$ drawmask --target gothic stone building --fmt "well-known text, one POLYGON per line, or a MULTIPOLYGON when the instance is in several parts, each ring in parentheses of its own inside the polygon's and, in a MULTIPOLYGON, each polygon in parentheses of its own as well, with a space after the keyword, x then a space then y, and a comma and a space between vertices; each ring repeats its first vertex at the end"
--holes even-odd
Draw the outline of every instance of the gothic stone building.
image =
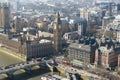
MULTIPOLYGON (((52 42, 52 40, 42 39, 44 37, 43 34, 41 39, 40 33, 39 35, 37 31, 36 34, 37 35, 31 35, 28 31, 26 34, 24 33, 21 34, 19 33, 14 34, 14 32, 11 32, 9 29, 9 32, 4 34, 5 33, 0 33, 0 43, 4 45, 7 48, 11 50, 16 52, 15 56, 16 55, 18 55, 23 58, 28 59, 39 57, 42 57, 52 55, 54 53, 58 53, 62 51, 62 35, 61 30, 62 30, 61 26, 61 22, 59 13, 57 13, 55 17, 56 17, 54 24, 54 37, 52 42)), ((49 36, 48 34, 47 36, 49 36)))
POLYGON ((53 54, 53 49, 52 42, 48 40, 40 39, 42 40, 36 40, 38 39, 34 40, 30 40, 29 36, 26 37, 24 36, 21 37, 20 35, 19 38, 11 37, 5 34, 0 34, 0 43, 4 45, 5 48, 6 46, 6 48, 11 50, 15 52, 16 54, 14 55, 19 56, 22 58, 27 59, 39 57, 42 57, 53 54))
POLYGON ((4 29, 5 33, 10 27, 10 7, 8 6, 11 6, 7 3, 0 3, 0 28, 4 29))

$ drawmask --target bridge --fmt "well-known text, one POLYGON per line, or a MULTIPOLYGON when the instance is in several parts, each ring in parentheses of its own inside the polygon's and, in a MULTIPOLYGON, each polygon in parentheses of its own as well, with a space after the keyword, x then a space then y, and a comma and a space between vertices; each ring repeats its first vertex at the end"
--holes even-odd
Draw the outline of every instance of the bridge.
POLYGON ((6 68, 0 67, 0 75, 4 76, 3 75, 5 76, 6 74, 6 77, 12 78, 14 75, 14 73, 20 70, 22 70, 24 72, 29 72, 34 69, 34 67, 38 66, 36 67, 38 68, 47 69, 51 70, 52 68, 52 66, 48 65, 45 61, 41 61, 33 60, 34 61, 30 61, 22 63, 10 65, 5 67, 6 68))

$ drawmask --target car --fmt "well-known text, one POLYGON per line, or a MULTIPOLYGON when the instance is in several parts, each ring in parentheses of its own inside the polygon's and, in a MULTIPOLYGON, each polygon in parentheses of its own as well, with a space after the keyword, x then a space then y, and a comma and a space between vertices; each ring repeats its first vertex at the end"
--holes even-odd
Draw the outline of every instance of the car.
POLYGON ((15 65, 12 66, 15 67, 15 65))
POLYGON ((29 62, 25 62, 28 64, 29 64, 29 62))
MULTIPOLYGON (((35 60, 39 61, 43 60, 41 58, 36 58, 35 60)), ((43 57, 43 59, 44 59, 44 58, 43 57)))
POLYGON ((0 70, 3 70, 1 67, 0 70))
POLYGON ((77 71, 76 69, 75 72, 77 71))
POLYGON ((14 66, 9 66, 9 68, 12 68, 14 66))
POLYGON ((17 66, 20 66, 20 64, 17 64, 17 66))

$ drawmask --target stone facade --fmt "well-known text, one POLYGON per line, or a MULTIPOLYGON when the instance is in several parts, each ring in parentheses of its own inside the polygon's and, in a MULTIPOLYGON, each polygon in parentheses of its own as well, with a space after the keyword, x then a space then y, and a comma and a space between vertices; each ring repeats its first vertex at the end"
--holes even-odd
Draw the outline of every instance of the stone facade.
POLYGON ((0 43, 4 45, 4 47, 5 47, 17 53, 15 54, 18 55, 21 57, 28 59, 39 57, 43 57, 46 56, 54 54, 53 53, 53 45, 51 41, 47 41, 39 40, 40 41, 33 40, 35 41, 28 40, 23 37, 15 38, 19 40, 13 40, 13 36, 12 38, 9 38, 9 36, 5 34, 0 34, 0 43))
POLYGON ((62 27, 61 23, 62 25, 60 18, 60 14, 58 12, 56 15, 56 18, 54 22, 54 31, 53 29, 54 37, 54 45, 55 53, 59 54, 57 53, 62 52, 62 27))
POLYGON ((90 64, 94 63, 95 57, 95 50, 97 49, 98 45, 96 43, 94 38, 90 38, 92 39, 83 39, 79 40, 79 43, 73 43, 69 45, 69 50, 68 54, 69 52, 69 57, 71 60, 75 59, 80 61, 84 63, 85 64, 90 64))
POLYGON ((8 3, 4 3, 0 4, 0 28, 3 28, 5 31, 10 28, 10 8, 8 3))

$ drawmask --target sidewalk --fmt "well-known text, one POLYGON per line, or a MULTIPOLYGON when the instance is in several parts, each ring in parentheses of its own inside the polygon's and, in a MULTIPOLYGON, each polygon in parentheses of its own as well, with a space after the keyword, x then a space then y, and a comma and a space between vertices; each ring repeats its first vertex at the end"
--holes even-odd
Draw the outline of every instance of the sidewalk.
MULTIPOLYGON (((59 67, 65 70, 66 71, 68 71, 74 73, 78 73, 86 79, 84 80, 89 80, 89 77, 93 77, 97 79, 98 80, 102 80, 103 78, 103 77, 90 73, 84 70, 80 70, 66 65, 59 64, 58 67, 59 67)), ((109 79, 104 79, 107 80, 109 79)))

